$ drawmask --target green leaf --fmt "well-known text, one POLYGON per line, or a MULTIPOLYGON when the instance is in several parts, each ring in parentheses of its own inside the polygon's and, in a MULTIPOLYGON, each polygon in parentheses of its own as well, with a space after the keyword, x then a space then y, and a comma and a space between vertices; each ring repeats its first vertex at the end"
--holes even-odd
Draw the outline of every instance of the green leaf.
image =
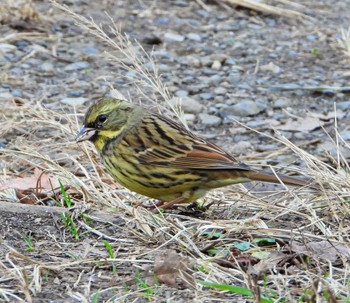
POLYGON ((248 242, 241 242, 243 243, 238 243, 234 244, 234 247, 240 250, 240 251, 244 251, 250 248, 251 246, 252 245, 248 242))
POLYGON ((263 246, 268 246, 275 245, 276 243, 275 239, 269 238, 254 238, 252 242, 256 244, 256 245, 260 247, 263 246))
MULTIPOLYGON (((204 286, 217 289, 228 291, 232 293, 234 293, 246 296, 253 297, 253 293, 247 288, 233 285, 220 284, 208 282, 201 280, 197 280, 198 283, 204 286)), ((273 300, 264 298, 260 298, 262 303, 273 303, 273 300)))

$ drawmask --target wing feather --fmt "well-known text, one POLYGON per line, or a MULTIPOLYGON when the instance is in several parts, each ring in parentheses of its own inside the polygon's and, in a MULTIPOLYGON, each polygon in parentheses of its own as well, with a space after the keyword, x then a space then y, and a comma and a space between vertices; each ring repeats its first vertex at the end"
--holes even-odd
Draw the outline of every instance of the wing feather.
POLYGON ((163 116, 153 115, 144 119, 144 121, 138 129, 138 141, 142 140, 144 149, 138 152, 137 159, 142 164, 153 165, 166 167, 192 169, 208 170, 225 169, 232 169, 249 170, 249 167, 244 164, 239 162, 233 157, 217 146, 209 142, 202 138, 198 137, 179 124, 163 116), (142 130, 147 129, 147 131, 142 130))

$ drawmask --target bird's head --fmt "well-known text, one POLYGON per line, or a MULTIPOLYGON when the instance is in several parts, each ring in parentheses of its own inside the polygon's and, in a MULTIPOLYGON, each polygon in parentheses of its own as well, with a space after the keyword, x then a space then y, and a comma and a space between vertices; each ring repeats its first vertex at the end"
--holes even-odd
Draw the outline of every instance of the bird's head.
POLYGON ((103 98, 91 106, 86 113, 83 126, 75 138, 76 142, 80 142, 88 140, 94 143, 97 149, 101 150, 106 142, 110 139, 117 137, 128 123, 131 113, 135 107, 131 103, 113 98, 103 98))

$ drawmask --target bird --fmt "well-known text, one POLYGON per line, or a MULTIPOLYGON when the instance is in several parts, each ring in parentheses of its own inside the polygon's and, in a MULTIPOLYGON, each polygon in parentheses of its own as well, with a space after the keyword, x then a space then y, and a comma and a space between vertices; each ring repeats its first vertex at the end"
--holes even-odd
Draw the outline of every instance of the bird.
POLYGON ((103 97, 89 107, 85 115, 83 126, 75 138, 76 142, 90 141, 94 144, 107 171, 119 184, 132 191, 151 198, 159 200, 161 209, 171 209, 177 204, 194 202, 205 195, 210 190, 230 185, 252 181, 260 181, 299 186, 305 186, 307 181, 303 178, 265 172, 260 170, 256 170, 244 163, 239 161, 216 145, 188 130, 184 125, 165 115, 153 112, 141 106, 122 100, 107 97, 103 97))

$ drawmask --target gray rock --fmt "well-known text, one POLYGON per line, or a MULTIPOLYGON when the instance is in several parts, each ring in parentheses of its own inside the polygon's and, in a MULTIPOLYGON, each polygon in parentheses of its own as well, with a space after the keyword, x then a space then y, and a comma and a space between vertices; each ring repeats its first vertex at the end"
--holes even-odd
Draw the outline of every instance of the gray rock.
POLYGON ((6 101, 12 99, 13 97, 13 95, 11 93, 7 92, 1 92, 0 90, 0 100, 6 101))
POLYGON ((252 144, 248 141, 240 141, 236 143, 235 143, 231 149, 230 151, 232 154, 239 155, 243 153, 245 153, 246 154, 248 150, 253 150, 253 148, 252 144))
POLYGON ((222 87, 218 87, 214 89, 214 93, 218 95, 225 95, 227 93, 227 89, 226 89, 222 87))
POLYGON ((51 73, 54 72, 54 67, 52 63, 53 62, 47 62, 49 61, 45 62, 40 66, 40 68, 42 71, 51 73))
POLYGON ((221 118, 218 117, 214 115, 210 115, 205 113, 201 113, 200 115, 199 113, 199 118, 202 124, 209 127, 219 126, 221 123, 221 118))
POLYGON ((336 103, 337 109, 346 110, 350 110, 350 101, 345 101, 343 102, 338 102, 336 103))
POLYGON ((169 42, 180 42, 184 41, 184 36, 174 33, 168 32, 169 33, 165 33, 164 37, 164 41, 165 40, 169 42))
POLYGON ((180 104, 180 105, 182 109, 185 113, 191 113, 196 114, 201 112, 203 108, 203 106, 196 100, 190 97, 184 97, 180 98, 172 98, 170 101, 171 104, 176 105, 180 104))
POLYGON ((344 132, 340 132, 339 134, 345 141, 349 141, 350 139, 350 131, 342 131, 344 132))
POLYGON ((239 83, 241 78, 241 76, 239 72, 231 72, 228 77, 229 82, 233 85, 235 85, 239 83))
POLYGON ((211 68, 215 70, 220 70, 222 66, 221 62, 217 60, 215 60, 212 65, 211 68))
POLYGON ((17 47, 11 44, 3 43, 1 43, 0 46, 0 52, 3 53, 13 52, 13 51, 17 50, 17 47))
POLYGON ((99 50, 96 48, 92 46, 89 46, 84 48, 81 50, 85 53, 90 55, 99 53, 99 50))
POLYGON ((197 117, 193 114, 188 113, 186 114, 185 112, 184 117, 184 119, 188 122, 194 122, 194 121, 196 118, 197 117))
POLYGON ((67 98, 61 99, 61 103, 62 103, 73 106, 79 106, 84 104, 88 99, 83 97, 80 97, 76 98, 67 98))
POLYGON ((201 36, 195 33, 190 33, 186 35, 186 38, 190 40, 200 42, 202 40, 201 36))
POLYGON ((289 106, 290 106, 290 101, 287 99, 279 99, 275 101, 274 104, 274 108, 285 108, 289 106))
POLYGON ((209 100, 214 98, 214 95, 210 93, 201 93, 200 96, 200 98, 205 100, 209 100))
POLYGON ((208 84, 211 85, 215 85, 221 82, 222 82, 222 77, 220 75, 216 74, 214 75, 209 77, 208 80, 208 84))
POLYGON ((228 111, 234 115, 245 117, 243 116, 252 116, 257 114, 264 110, 260 108, 259 107, 255 102, 247 100, 248 101, 243 101, 238 103, 229 109, 230 110, 228 111))
POLYGON ((175 92, 175 95, 180 98, 187 97, 189 93, 188 91, 184 90, 179 90, 175 92))
POLYGON ((76 62, 68 65, 63 69, 66 71, 70 71, 81 70, 86 69, 90 67, 90 64, 88 62, 84 61, 79 61, 81 62, 76 62))

